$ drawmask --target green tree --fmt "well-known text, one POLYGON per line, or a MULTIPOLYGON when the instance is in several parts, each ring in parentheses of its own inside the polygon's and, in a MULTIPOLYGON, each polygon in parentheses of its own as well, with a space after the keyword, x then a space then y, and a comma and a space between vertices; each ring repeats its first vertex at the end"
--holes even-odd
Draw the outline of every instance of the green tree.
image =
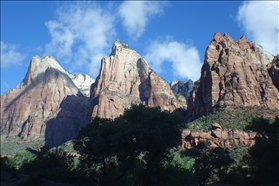
POLYGON ((104 179, 102 181, 106 184, 134 183, 147 185, 151 185, 160 182, 162 174, 160 166, 160 162, 166 157, 169 149, 176 146, 181 139, 182 119, 177 116, 165 111, 162 112, 159 107, 153 108, 147 107, 142 105, 132 105, 130 109, 126 109, 123 115, 113 120, 103 119, 97 117, 93 119, 91 123, 81 130, 74 142, 74 147, 81 155, 81 160, 83 166, 96 172, 100 171, 104 179))
POLYGON ((35 159, 36 156, 33 154, 27 151, 20 151, 18 152, 17 152, 15 156, 7 158, 7 164, 8 166, 14 168, 12 169, 18 170, 25 164, 30 162, 35 159))
POLYGON ((129 139, 135 139, 134 148, 144 154, 145 165, 145 169, 141 180, 143 180, 143 184, 148 185, 155 183, 162 182, 163 178, 161 180, 162 174, 160 167, 159 169, 161 160, 165 158, 169 149, 176 146, 181 139, 181 130, 183 126, 183 120, 176 115, 171 114, 166 111, 161 112, 160 107, 154 108, 150 108, 143 105, 133 105, 131 108, 125 111, 122 117, 126 120, 129 126, 130 126, 128 131, 129 135, 129 139))
POLYGON ((199 144, 191 149, 186 150, 183 155, 189 156, 193 158, 195 158, 195 162, 193 166, 194 174, 195 179, 196 177, 196 183, 199 185, 205 185, 209 183, 210 180, 211 182, 218 181, 223 181, 226 176, 228 172, 228 169, 230 166, 234 161, 230 156, 229 149, 220 147, 215 148, 211 148, 206 145, 206 142, 200 142, 199 144))
POLYGON ((270 184, 279 183, 279 117, 276 117, 275 121, 268 120, 262 117, 253 120, 250 125, 246 127, 247 130, 251 130, 257 133, 256 141, 255 145, 250 148, 247 155, 243 160, 248 164, 249 168, 249 172, 252 180, 254 184, 270 184))
POLYGON ((72 183, 75 179, 75 170, 74 172, 75 164, 74 159, 67 156, 67 153, 61 150, 57 149, 53 152, 49 147, 45 146, 40 149, 36 150, 29 148, 27 150, 36 156, 32 161, 31 161, 22 165, 22 166, 19 170, 20 173, 25 173, 29 175, 26 185, 43 185, 45 181, 49 180, 62 182, 67 183, 72 183))

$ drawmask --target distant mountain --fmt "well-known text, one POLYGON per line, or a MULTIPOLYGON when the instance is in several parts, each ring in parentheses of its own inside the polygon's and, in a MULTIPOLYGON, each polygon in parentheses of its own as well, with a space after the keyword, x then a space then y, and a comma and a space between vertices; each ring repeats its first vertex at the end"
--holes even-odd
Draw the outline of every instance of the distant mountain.
POLYGON ((191 91, 192 91, 194 86, 194 82, 192 80, 188 80, 188 82, 180 81, 179 80, 175 80, 170 83, 170 85, 172 90, 175 94, 179 94, 185 96, 183 97, 189 98, 191 91))

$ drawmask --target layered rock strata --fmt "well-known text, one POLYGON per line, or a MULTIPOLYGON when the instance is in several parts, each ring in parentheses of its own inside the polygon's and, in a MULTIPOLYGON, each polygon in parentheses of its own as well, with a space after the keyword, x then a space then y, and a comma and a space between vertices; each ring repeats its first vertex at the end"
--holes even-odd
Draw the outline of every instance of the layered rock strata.
POLYGON ((82 94, 77 85, 87 83, 86 81, 92 81, 92 78, 76 81, 76 85, 71 79, 77 77, 68 73, 61 67, 53 57, 44 57, 34 56, 31 61, 24 79, 17 87, 4 93, 1 97, 1 133, 10 136, 18 136, 21 140, 26 141, 40 137, 44 138, 46 145, 55 146, 75 137, 79 129, 80 122, 83 116, 87 101, 87 99, 83 94, 86 94, 86 89, 82 94))
POLYGON ((189 130, 184 130, 182 133, 182 139, 181 144, 182 148, 190 148, 197 145, 200 141, 204 141, 209 143, 208 145, 212 147, 230 147, 233 145, 247 146, 251 146, 254 145, 255 141, 256 134, 257 133, 253 132, 248 133, 243 131, 231 129, 227 129, 223 130, 221 126, 217 123, 213 123, 215 124, 212 124, 212 130, 207 132, 196 132, 189 130))
POLYGON ((113 44, 111 55, 102 58, 100 71, 95 83, 91 87, 90 99, 84 119, 83 124, 89 123, 91 119, 97 116, 104 118, 114 118, 123 113, 124 109, 130 107, 131 104, 143 103, 148 106, 154 107, 159 106, 162 110, 166 110, 172 112, 178 112, 183 113, 186 108, 186 99, 184 98, 177 99, 171 89, 168 83, 158 76, 155 72, 151 70, 146 61, 136 52, 128 47, 129 46, 118 41, 113 44))
POLYGON ((263 106, 270 109, 279 109, 279 100, 278 87, 277 83, 278 67, 276 62, 272 65, 270 65, 274 58, 271 54, 263 50, 262 47, 252 42, 247 42, 244 36, 240 38, 241 39, 234 41, 227 33, 222 36, 218 33, 214 33, 214 38, 210 43, 206 50, 204 63, 201 70, 201 76, 199 81, 195 82, 194 89, 189 98, 187 111, 189 120, 192 120, 200 116, 210 113, 214 107, 217 107, 229 105, 258 106, 263 106))

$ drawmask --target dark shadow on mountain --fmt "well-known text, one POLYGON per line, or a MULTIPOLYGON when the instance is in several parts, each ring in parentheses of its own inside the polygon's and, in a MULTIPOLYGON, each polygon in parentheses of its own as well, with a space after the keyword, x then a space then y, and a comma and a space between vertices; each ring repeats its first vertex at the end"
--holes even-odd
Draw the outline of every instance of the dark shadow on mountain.
POLYGON ((187 121, 187 110, 183 108, 177 108, 179 109, 175 109, 172 113, 178 115, 185 121, 187 121))
POLYGON ((84 127, 92 121, 93 117, 92 118, 92 113, 94 109, 94 107, 98 106, 99 104, 99 95, 98 95, 92 99, 88 98, 90 99, 85 108, 85 111, 83 119, 82 118, 81 124, 79 130, 84 127))
POLYGON ((144 86, 147 86, 145 84, 141 83, 141 85, 140 83, 138 87, 140 100, 146 104, 147 106, 148 102, 148 96, 147 98, 144 94, 144 86))
POLYGON ((75 138, 78 133, 80 126, 82 120, 84 115, 84 112, 86 109, 87 98, 86 98, 82 96, 78 96, 70 95, 72 96, 68 96, 61 102, 60 106, 60 110, 56 117, 51 119, 46 122, 45 139, 45 144, 51 147, 57 146, 69 140, 71 140, 75 138))

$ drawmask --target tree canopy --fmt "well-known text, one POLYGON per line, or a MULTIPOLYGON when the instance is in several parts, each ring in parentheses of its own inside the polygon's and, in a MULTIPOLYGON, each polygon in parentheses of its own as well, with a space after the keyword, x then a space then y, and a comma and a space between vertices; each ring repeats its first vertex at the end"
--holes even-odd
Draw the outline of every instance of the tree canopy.
POLYGON ((124 114, 113 120, 108 119, 104 119, 97 117, 92 120, 93 121, 80 131, 77 137, 74 141, 74 147, 81 155, 81 163, 84 168, 90 169, 98 175, 97 177, 102 177, 105 184, 112 184, 121 183, 122 180, 133 179, 137 176, 137 180, 133 180, 133 182, 138 182, 142 181, 146 184, 151 184, 158 180, 155 175, 159 175, 160 171, 156 169, 157 165, 165 158, 169 149, 176 146, 180 142, 183 120, 177 116, 166 111, 161 111, 159 107, 153 108, 147 107, 141 104, 142 105, 132 105, 131 108, 125 110, 124 114), (140 174, 142 177, 138 179, 140 174))

